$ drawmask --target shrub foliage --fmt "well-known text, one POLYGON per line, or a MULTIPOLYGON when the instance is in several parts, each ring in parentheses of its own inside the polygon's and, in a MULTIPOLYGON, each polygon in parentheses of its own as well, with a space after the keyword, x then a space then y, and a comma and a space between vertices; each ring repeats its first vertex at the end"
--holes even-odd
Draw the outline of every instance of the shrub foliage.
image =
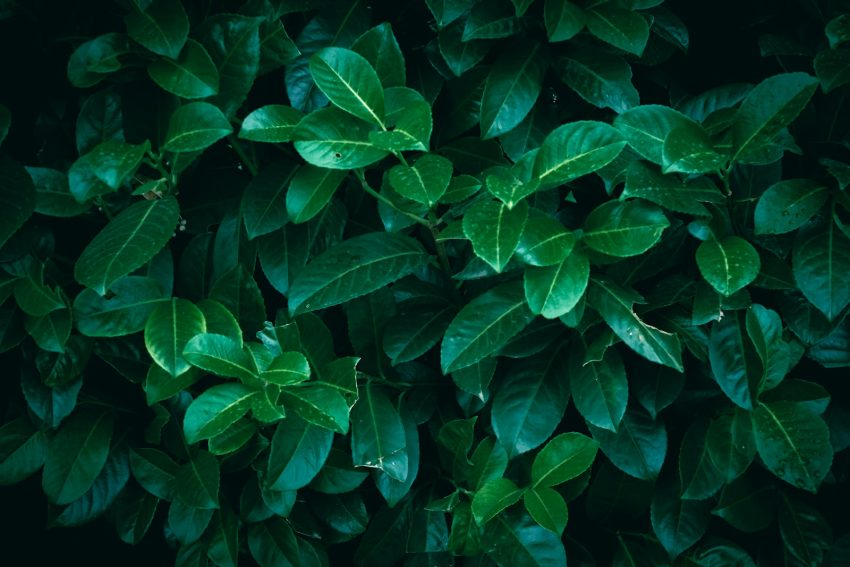
MULTIPOLYGON (((256 564, 265 567, 341 564, 427 566, 692 565, 847 565, 850 546, 846 517, 850 415, 845 370, 850 364, 850 162, 846 97, 850 80, 850 5, 842 1, 760 3, 782 13, 752 21, 751 44, 764 59, 745 64, 746 80, 695 90, 680 78, 689 59, 688 2, 669 7, 661 0, 429 0, 422 2, 275 0, 221 1, 127 0, 82 4, 43 44, 67 61, 67 80, 45 103, 0 105, 0 341, 7 381, 20 381, 4 404, 0 434, 0 484, 40 475, 52 526, 75 526, 105 515, 124 542, 166 537, 180 566, 256 564)), ((23 2, 0 9, 6 24, 33 17, 23 2)), ((722 29, 695 42, 722 44, 722 29)))

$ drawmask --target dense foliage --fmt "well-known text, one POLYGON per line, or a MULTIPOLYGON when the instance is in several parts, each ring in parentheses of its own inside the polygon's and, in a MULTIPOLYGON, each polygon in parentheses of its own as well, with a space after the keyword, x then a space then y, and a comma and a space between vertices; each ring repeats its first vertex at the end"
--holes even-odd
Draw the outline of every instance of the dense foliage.
MULTIPOLYGON (((54 13, 40 46, 68 63, 66 74, 43 99, 0 98, 0 346, 6 386, 0 417, 0 484, 11 485, 39 474, 51 526, 76 526, 103 517, 125 543, 164 537, 181 567, 207 565, 530 566, 599 565, 848 565, 850 366, 850 120, 844 102, 850 80, 850 1, 753 2, 736 14, 762 58, 741 56, 738 81, 704 85, 717 70, 689 68, 688 2, 656 0, 428 0, 424 2, 344 0, 122 0, 72 3, 54 13)), ((0 5, 3 26, 52 17, 50 2, 0 5)), ((724 31, 697 39, 721 51, 724 31)))

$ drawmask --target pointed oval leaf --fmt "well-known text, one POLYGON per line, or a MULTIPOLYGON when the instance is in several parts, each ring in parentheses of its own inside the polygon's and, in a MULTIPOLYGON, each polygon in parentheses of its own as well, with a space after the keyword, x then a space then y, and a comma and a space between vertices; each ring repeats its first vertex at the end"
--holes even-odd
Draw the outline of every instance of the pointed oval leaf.
POLYGON ((590 248, 611 256, 624 257, 639 255, 653 247, 661 238, 663 231, 670 226, 670 222, 659 207, 641 200, 631 200, 627 201, 607 201, 592 211, 585 220, 583 240, 590 248))
POLYGON ((130 206, 113 219, 109 223, 85 248, 76 263, 74 273, 77 281, 93 289, 102 295, 120 278, 146 263, 164 247, 173 234, 178 222, 179 210, 176 199, 172 197, 161 199, 140 201, 130 206))
MULTIPOLYGON (((588 361, 572 369, 569 378, 573 400, 580 414, 590 423, 598 427, 612 431, 616 431, 625 413, 628 401, 629 388, 625 370, 621 358, 615 349, 609 349, 599 361, 588 361)), ((574 360, 578 363, 579 357, 575 355, 574 360)))
POLYGON ((586 14, 579 6, 568 0, 546 0, 544 6, 544 21, 548 37, 550 42, 557 42, 569 40, 579 33, 584 28, 586 21, 586 14))
POLYGON ((495 287, 474 299, 463 308, 452 321, 445 333, 441 350, 441 362, 444 375, 472 365, 499 350, 515 335, 521 331, 534 317, 527 307, 521 282, 512 282, 495 287))
POLYGON ((107 460, 113 428, 112 417, 110 413, 84 410, 74 413, 47 443, 42 481, 42 487, 50 502, 57 505, 68 504, 80 497, 91 487, 107 460))
POLYGON ((300 489, 310 483, 322 469, 331 451, 333 432, 309 423, 296 417, 288 417, 277 425, 271 442, 266 479, 267 487, 281 491, 300 489))
POLYGON ((228 120, 218 107, 206 102, 192 102, 178 108, 171 116, 165 140, 164 149, 174 152, 191 152, 203 150, 231 133, 232 128, 228 120))
POLYGON ((258 142, 279 143, 291 141, 294 132, 297 125, 303 117, 302 113, 288 105, 272 104, 253 110, 243 121, 237 137, 244 139, 258 142))
POLYGON ((186 411, 183 422, 183 428, 187 443, 192 444, 210 438, 224 431, 243 416, 250 408, 252 398, 256 395, 255 391, 237 383, 228 383, 213 386, 203 392, 190 404, 186 411))
POLYGON ((556 534, 561 536, 566 527, 568 520, 568 508, 563 496, 557 491, 549 487, 539 486, 526 490, 523 499, 526 510, 539 525, 556 534))
POLYGON ((175 478, 175 495, 178 500, 189 507, 201 510, 217 509, 219 505, 220 467, 217 458, 210 453, 202 450, 197 452, 190 460, 181 466, 175 478))
POLYGON ((297 169, 286 193, 286 211, 293 223, 303 223, 315 217, 330 201, 339 186, 345 178, 345 173, 339 170, 321 168, 308 164, 297 169))
POLYGON ((218 93, 220 78, 218 70, 207 52, 201 44, 189 38, 180 54, 175 59, 164 57, 151 62, 147 69, 148 74, 155 83, 165 90, 185 99, 197 99, 209 97, 218 93))
POLYGON ((173 298, 170 302, 159 304, 151 314, 146 324, 144 333, 146 349, 156 363, 174 377, 178 376, 189 370, 190 366, 183 358, 182 353, 187 342, 195 335, 206 331, 206 326, 203 314, 195 305, 188 300, 173 298))
POLYGON ((221 376, 237 378, 253 384, 256 380, 257 372, 256 366, 252 358, 237 341, 226 336, 213 333, 203 333, 194 336, 186 345, 183 351, 183 358, 191 364, 208 372, 221 376))
POLYGON ((537 455, 532 464, 531 477, 534 488, 556 486, 579 476, 591 467, 595 459, 598 448, 598 443, 592 439, 581 434, 573 432, 558 435, 548 442, 537 455))
POLYGON ((548 319, 556 319, 573 309, 583 296, 588 284, 590 271, 590 263, 585 254, 580 250, 573 250, 561 263, 552 266, 538 267, 528 266, 525 271, 524 284, 525 293, 529 307, 533 313, 539 314, 548 319))
POLYGON ((285 194, 298 169, 296 165, 288 161, 282 160, 273 163, 260 171, 251 181, 243 192, 240 209, 247 233, 249 239, 272 232, 282 227, 288 220, 285 204, 285 194))
POLYGON ((387 396, 377 388, 371 385, 364 388, 360 397, 351 412, 352 432, 351 445, 353 465, 379 469, 396 481, 404 482, 408 474, 408 456, 405 431, 400 415, 387 396))
POLYGON ((632 82, 632 69, 628 62, 621 57, 594 49, 579 49, 571 52, 558 62, 561 80, 585 101, 599 108, 610 108, 619 114, 640 104, 639 94, 632 82))
POLYGON ((2 156, 0 160, 0 247, 30 218, 35 209, 37 200, 37 196, 32 179, 24 168, 7 156, 2 156))
POLYGON ((801 227, 824 205, 829 195, 827 187, 817 181, 808 179, 791 179, 781 181, 771 186, 760 196, 754 212, 754 225, 756 234, 781 234, 789 232, 801 227))
POLYGON ((600 169, 615 159, 621 152, 626 144, 620 133, 608 124, 592 121, 580 121, 562 125, 551 132, 545 139, 534 162, 533 173, 543 187, 553 187, 600 169))
POLYGON ((643 16, 636 12, 629 9, 619 7, 613 4, 605 4, 588 11, 586 24, 589 31, 599 39, 624 51, 641 56, 649 39, 649 26, 643 16))
POLYGON ((761 269, 761 263, 758 253, 752 245, 742 238, 735 236, 731 236, 718 240, 707 240, 700 245, 696 253, 696 261, 701 273, 707 282, 719 293, 728 297, 753 282, 761 269))
POLYGON ((143 8, 139 5, 131 2, 132 10, 124 19, 130 37, 143 46, 153 52, 173 59, 178 57, 188 36, 189 28, 189 21, 185 11, 179 0, 153 0, 143 8))
POLYGON ((304 313, 338 304, 372 292, 407 275, 426 262, 428 256, 417 241, 403 235, 379 232, 354 237, 332 247, 308 264, 298 275, 291 287, 289 297, 289 309, 292 314, 304 313))
POLYGON ((528 206, 526 202, 521 202, 512 209, 506 204, 488 200, 478 202, 467 210, 463 219, 463 233, 471 242, 476 255, 498 272, 505 267, 516 249, 523 232, 528 213, 528 206))
POLYGON ((357 117, 382 127, 384 126, 385 111, 383 89, 377 73, 363 56, 353 51, 337 47, 328 47, 316 53, 310 60, 310 71, 317 86, 336 106, 357 117))
POLYGON ((401 195, 406 198, 431 207, 435 205, 446 191, 452 176, 452 162, 443 157, 435 154, 426 154, 420 158, 411 166, 398 165, 389 170, 389 180, 393 188, 401 195))
POLYGON ((850 302, 850 288, 847 284, 850 279, 850 240, 841 230, 837 230, 835 223, 829 222, 826 226, 814 227, 802 230, 795 241, 792 256, 792 265, 795 281, 805 297, 830 320, 835 319, 850 302))
POLYGON ((667 448, 667 434, 663 422, 651 419, 647 413, 642 410, 630 409, 625 415, 616 433, 590 425, 588 426, 594 439, 598 442, 602 451, 614 465, 624 472, 638 479, 650 481, 657 478, 665 459, 667 448))
POLYGON ((823 419, 798 403, 780 401, 758 404, 753 415, 753 425, 758 453, 767 468, 779 478, 799 488, 815 493, 831 468, 833 457, 833 451, 829 441, 829 431, 823 419))
POLYGON ((365 122, 334 108, 329 108, 313 112, 301 120, 292 136, 296 150, 307 162, 316 166, 332 169, 353 169, 373 164, 387 156, 388 152, 370 141, 370 126, 365 122))
POLYGON ((480 117, 482 138, 486 139, 496 137, 513 129, 521 122, 533 107, 542 89, 542 83, 548 64, 543 44, 537 43, 527 43, 514 47, 506 57, 500 58, 491 70, 486 80, 481 101, 480 117))
POLYGON ((518 488, 514 482, 505 478, 499 478, 488 481, 476 492, 472 501, 472 515, 477 525, 482 526, 501 512, 521 499, 524 491, 518 488))
POLYGON ((681 128, 701 128, 698 124, 683 114, 667 106, 659 105, 642 105, 629 109, 615 118, 614 125, 628 141, 629 146, 646 159, 660 165, 664 164, 663 153, 664 143, 670 133, 674 130, 681 128))

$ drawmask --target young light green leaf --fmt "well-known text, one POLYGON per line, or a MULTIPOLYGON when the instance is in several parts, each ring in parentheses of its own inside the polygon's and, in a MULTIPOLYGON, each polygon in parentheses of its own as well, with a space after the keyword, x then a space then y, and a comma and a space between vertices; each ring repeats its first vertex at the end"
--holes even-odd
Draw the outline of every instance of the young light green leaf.
POLYGON ((145 345, 148 352, 157 364, 174 377, 178 376, 189 370, 190 364, 183 358, 182 353, 189 340, 197 334, 206 332, 206 326, 203 313, 189 300, 174 298, 169 302, 160 304, 154 309, 146 323, 144 331, 145 345))
POLYGON ((477 525, 482 526, 495 517, 501 512, 521 499, 524 491, 518 488, 514 482, 505 478, 499 478, 488 481, 476 492, 472 501, 472 515, 477 525))
POLYGON ((615 159, 625 147, 626 142, 614 128, 604 123, 592 121, 580 121, 562 125, 551 132, 544 141, 534 162, 533 174, 540 181, 541 187, 551 187, 559 185, 600 169, 615 159))
POLYGON ((110 413, 99 411, 84 410, 73 413, 55 435, 48 439, 45 456, 42 486, 49 501, 57 505, 68 504, 80 497, 90 488, 106 463, 113 429, 113 421, 110 413))
POLYGON ((547 55, 541 43, 525 43, 514 47, 506 57, 500 58, 487 77, 481 101, 480 118, 482 138, 486 139, 496 137, 513 129, 524 119, 534 105, 542 89, 542 81, 548 65, 547 55))
POLYGON ((739 108, 732 124, 732 134, 734 145, 733 161, 746 161, 766 145, 798 116, 814 93, 818 84, 817 79, 805 73, 796 72, 777 75, 763 81, 750 91, 739 108))
POLYGON ((754 281, 760 271, 761 265, 758 253, 752 245, 742 238, 735 236, 729 236, 719 240, 706 240, 698 248, 696 254, 696 261, 701 273, 707 282, 719 293, 727 297, 745 287, 754 281))
POLYGON ((441 365, 445 374, 470 366, 499 350, 515 335, 521 331, 534 317, 527 307, 521 283, 519 281, 500 285, 475 298, 463 308, 451 322, 443 340, 441 351, 441 365))
POLYGON ((368 61, 362 55, 347 49, 336 47, 328 47, 316 53, 310 60, 310 71, 317 86, 334 104, 343 110, 366 121, 383 127, 385 114, 383 90, 379 77, 368 61))
POLYGON ((490 200, 481 200, 467 210, 463 219, 463 233, 471 241, 475 254, 498 272, 505 267, 519 244, 528 215, 528 205, 524 200, 511 209, 505 204, 490 200))
POLYGON ((369 384, 361 390, 361 395, 351 412, 351 428, 352 432, 351 443, 353 465, 379 469, 396 481, 404 482, 408 474, 408 454, 406 442, 405 430, 398 412, 389 399, 381 390, 369 384))
POLYGON ((829 195, 828 189, 822 183, 808 179, 791 179, 781 181, 771 186, 760 196, 754 212, 754 224, 756 234, 781 234, 789 232, 801 227, 824 205, 829 195))
POLYGON ((408 237, 391 233, 369 233, 343 241, 317 257, 300 272, 291 287, 289 297, 289 309, 292 314, 304 313, 338 304, 372 292, 407 275, 426 262, 428 257, 419 243, 408 237))
POLYGON ((143 5, 131 3, 132 9, 124 18, 128 33, 131 38, 149 50, 161 55, 174 59, 178 57, 188 36, 189 28, 189 21, 180 0, 155 0, 143 5))
POLYGON ((212 437, 221 433, 247 413, 251 405, 252 399, 257 392, 238 383, 227 383, 213 386, 201 393, 189 406, 186 411, 183 422, 183 429, 187 443, 192 444, 212 437))
POLYGON ((815 493, 831 468, 833 457, 833 451, 829 441, 829 431, 821 417, 796 403, 779 401, 759 404, 753 414, 753 425, 758 453, 767 468, 781 479, 799 488, 815 493))
POLYGON ((681 346, 677 335, 663 331, 644 322, 633 310, 633 304, 643 299, 633 291, 623 288, 607 278, 591 279, 588 295, 588 300, 618 337, 637 353, 651 361, 682 371, 681 346))
POLYGON ((276 104, 272 104, 254 110, 243 120, 238 137, 244 139, 258 142, 279 143, 291 141, 293 133, 298 123, 303 117, 302 113, 289 106, 276 104))
POLYGON ((590 276, 590 263, 583 251, 574 249, 561 263, 552 266, 538 267, 530 266, 525 269, 524 284, 525 293, 529 307, 533 313, 539 314, 548 319, 555 319, 572 310, 584 294, 590 276))
POLYGON ((218 93, 220 79, 219 72, 209 55, 202 45, 194 40, 189 39, 176 58, 163 57, 152 61, 147 69, 148 74, 154 82, 165 90, 185 99, 196 99, 209 97, 218 93))
POLYGON ((194 366, 206 371, 220 376, 236 378, 251 383, 255 382, 258 372, 252 357, 234 340, 228 337, 212 333, 203 333, 194 336, 186 345, 182 353, 185 360, 194 366))
POLYGON ((598 443, 590 438, 578 433, 571 432, 560 434, 549 441, 537 455, 533 461, 531 475, 534 488, 556 486, 579 476, 591 467, 595 459, 598 448, 598 443))
POLYGON ((76 262, 74 274, 77 281, 103 295, 116 281, 147 262, 163 248, 172 236, 177 225, 179 214, 178 202, 172 196, 167 198, 141 201, 130 206, 110 221, 108 225, 91 240, 76 262))
POLYGON ((631 200, 627 201, 607 201, 592 211, 585 220, 583 240, 590 248, 611 256, 624 257, 639 255, 653 247, 661 238, 662 232, 671 225, 662 210, 654 205, 641 200, 631 200))
POLYGON ((338 109, 329 108, 313 112, 300 121, 292 136, 296 151, 309 163, 319 167, 334 169, 351 169, 368 166, 386 157, 389 152, 370 142, 370 126, 365 122, 338 109))

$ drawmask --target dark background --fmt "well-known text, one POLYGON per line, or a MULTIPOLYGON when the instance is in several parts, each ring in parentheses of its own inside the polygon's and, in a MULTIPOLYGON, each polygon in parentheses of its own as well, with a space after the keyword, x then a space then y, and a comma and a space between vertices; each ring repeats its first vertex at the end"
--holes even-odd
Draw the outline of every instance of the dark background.
MULTIPOLYGON (((0 101, 13 111, 14 127, 3 149, 25 164, 38 162, 33 132, 37 126, 35 113, 57 100, 74 98, 64 74, 72 38, 65 37, 69 29, 90 29, 93 22, 80 20, 93 13, 102 13, 106 30, 119 30, 122 9, 111 1, 87 0, 83 3, 37 0, 20 0, 13 17, 0 20, 0 101), (78 8, 85 3, 84 17, 78 8), (91 5, 103 5, 100 12, 91 5)), ((684 20, 690 32, 691 46, 688 56, 678 55, 667 67, 685 89, 695 93, 711 87, 734 82, 754 82, 782 70, 773 60, 760 58, 757 40, 760 27, 793 29, 795 19, 806 2, 749 0, 672 0, 665 4, 684 20)), ((9 487, 0 487, 0 546, 4 551, 3 565, 48 565, 60 558, 64 564, 135 566, 170 565, 174 554, 166 545, 161 532, 162 520, 155 519, 151 531, 138 546, 132 547, 121 542, 110 524, 102 520, 80 528, 47 529, 47 505, 40 486, 40 474, 23 483, 9 487), (27 559, 23 563, 13 559, 17 552, 27 559)), ((12 366, 16 357, 0 357, 4 376, 0 380, 0 400, 9 400, 8 396, 18 396, 17 369, 12 366)), ((381 2, 377 2, 375 22, 380 21, 381 2)), ((0 12, 11 3, 0 0, 0 12)))

